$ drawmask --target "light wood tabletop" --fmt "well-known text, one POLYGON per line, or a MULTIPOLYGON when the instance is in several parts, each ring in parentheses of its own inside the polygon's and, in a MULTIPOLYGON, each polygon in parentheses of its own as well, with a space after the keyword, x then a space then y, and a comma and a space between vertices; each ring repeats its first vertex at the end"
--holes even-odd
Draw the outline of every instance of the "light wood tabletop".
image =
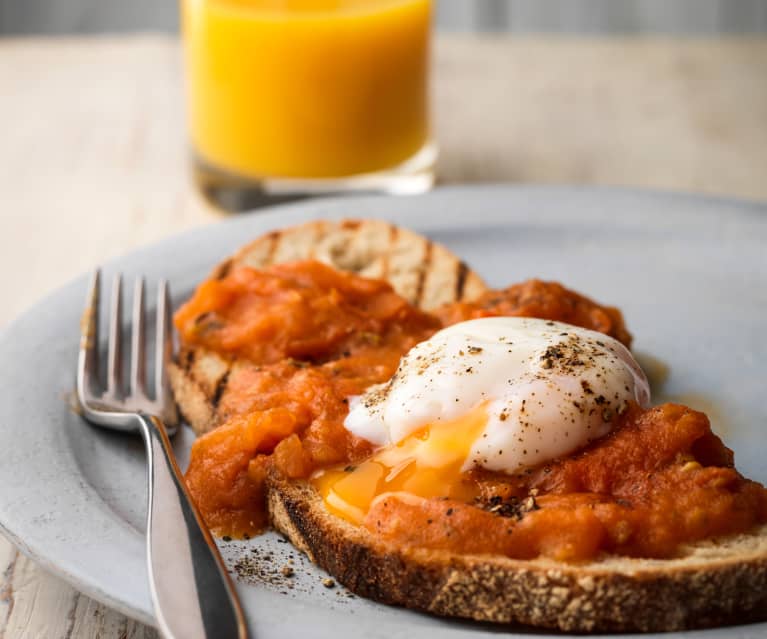
MULTIPOLYGON (((440 156, 439 182, 567 183, 634 186, 767 200, 767 38, 730 38, 726 39, 495 37, 442 35, 436 41, 434 103, 440 156)), ((223 219, 227 214, 206 203, 195 191, 189 174, 183 118, 182 77, 178 40, 169 36, 145 35, 97 38, 0 40, 0 121, 4 123, 0 155, 0 264, 3 296, 0 327, 38 298, 101 261, 179 231, 223 219)), ((0 639, 18 639, 99 637, 105 639, 155 637, 155 632, 91 600, 26 559, 0 537, 0 639)))

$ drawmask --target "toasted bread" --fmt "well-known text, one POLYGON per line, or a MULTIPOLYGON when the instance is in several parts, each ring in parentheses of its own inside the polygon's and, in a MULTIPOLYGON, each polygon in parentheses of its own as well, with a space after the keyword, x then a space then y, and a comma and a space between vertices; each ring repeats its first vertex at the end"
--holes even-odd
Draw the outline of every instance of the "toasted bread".
MULTIPOLYGON (((480 277, 446 248, 417 233, 377 220, 345 220, 341 221, 315 221, 269 233, 251 242, 213 270, 212 277, 219 279, 238 266, 262 268, 278 263, 306 259, 316 259, 342 270, 350 271, 366 277, 386 279, 396 291, 411 303, 425 310, 450 302, 473 299, 485 292, 486 287, 480 277)), ((217 409, 231 375, 246 363, 229 360, 213 352, 200 348, 184 348, 169 372, 174 394, 182 414, 198 435, 210 430, 220 423, 222 417, 217 409)))
POLYGON ((458 555, 443 551, 399 548, 382 541, 370 533, 328 513, 319 494, 307 482, 287 481, 273 472, 268 481, 268 509, 273 526, 352 592, 378 601, 437 614, 498 623, 525 624, 574 632, 615 631, 670 631, 767 619, 767 525, 756 532, 684 547, 679 558, 658 560, 606 557, 588 563, 568 564, 547 559, 517 560, 491 555, 458 555))
MULTIPOLYGON (((546 559, 519 560, 487 555, 458 555, 447 552, 395 546, 329 513, 318 493, 306 481, 287 481, 273 470, 267 481, 268 510, 273 526, 352 592, 375 600, 436 614, 490 622, 523 624, 579 632, 602 631, 667 631, 767 619, 767 526, 749 534, 687 546, 676 559, 658 560, 605 557, 587 563, 569 564, 546 559)), ((445 249, 416 234, 378 221, 340 222, 313 222, 260 237, 214 269, 213 277, 223 277, 233 268, 244 265, 258 268, 285 261, 314 258, 363 275, 388 279, 401 295, 426 310, 447 302, 478 297, 485 289, 481 279, 445 249)), ((217 407, 230 381, 247 362, 231 361, 201 348, 186 348, 171 371, 174 392, 183 414, 199 434, 216 426, 221 418, 217 407)))

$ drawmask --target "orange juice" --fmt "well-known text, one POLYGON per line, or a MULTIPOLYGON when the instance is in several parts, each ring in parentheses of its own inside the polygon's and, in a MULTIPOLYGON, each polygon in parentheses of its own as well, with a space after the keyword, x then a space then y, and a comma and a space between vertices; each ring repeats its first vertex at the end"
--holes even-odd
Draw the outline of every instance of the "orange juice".
POLYGON ((331 178, 385 170, 408 160, 427 144, 429 136, 428 99, 428 67, 431 0, 181 0, 187 74, 189 120, 193 146, 204 162, 244 177, 331 178))

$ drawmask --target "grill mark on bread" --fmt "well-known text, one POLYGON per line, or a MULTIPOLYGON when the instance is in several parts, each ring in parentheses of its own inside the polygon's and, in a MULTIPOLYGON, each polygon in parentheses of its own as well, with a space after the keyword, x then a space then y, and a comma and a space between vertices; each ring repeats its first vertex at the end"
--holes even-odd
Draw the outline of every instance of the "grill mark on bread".
POLYGON ((388 279, 391 255, 393 254, 393 249, 396 244, 399 230, 397 226, 392 225, 389 230, 389 245, 383 255, 382 273, 381 276, 382 279, 388 279))
POLYGON ((227 369, 218 381, 216 385, 212 396, 210 401, 214 409, 217 409, 220 402, 222 396, 226 389, 229 378, 231 372, 231 368, 227 368, 227 369))
POLYGON ((274 231, 268 234, 269 244, 264 264, 266 265, 270 265, 273 263, 274 257, 278 247, 279 241, 283 234, 282 231, 274 231))
POLYGON ((217 266, 212 275, 213 279, 221 280, 225 278, 230 272, 234 263, 231 257, 217 266))
POLYGON ((426 277, 431 265, 433 249, 433 243, 429 240, 427 240, 425 246, 424 255, 420 270, 419 271, 414 300, 414 304, 420 308, 424 291, 426 277))
POLYGON ((457 263, 455 297, 456 301, 461 301, 463 298, 466 281, 469 270, 468 265, 462 260, 457 263))

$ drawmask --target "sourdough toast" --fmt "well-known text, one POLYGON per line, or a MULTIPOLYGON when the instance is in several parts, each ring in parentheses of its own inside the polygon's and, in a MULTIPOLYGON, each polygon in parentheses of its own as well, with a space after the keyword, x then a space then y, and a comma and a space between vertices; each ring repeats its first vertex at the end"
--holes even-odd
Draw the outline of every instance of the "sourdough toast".
POLYGON ((399 605, 435 614, 490 622, 526 624, 572 632, 639 631, 646 632, 671 631, 761 620, 767 618, 767 525, 753 533, 683 547, 681 557, 663 560, 608 557, 585 563, 569 564, 547 559, 519 560, 487 555, 458 555, 444 551, 402 548, 387 544, 364 529, 328 513, 318 492, 306 482, 286 480, 273 472, 268 481, 268 509, 273 526, 353 593, 385 603, 399 605))
MULTIPOLYGON (((394 546, 328 512, 319 494, 306 481, 287 481, 273 471, 267 482, 268 509, 272 524, 313 560, 356 594, 390 604, 399 605, 440 615, 500 623, 518 623, 578 632, 603 631, 666 631, 756 620, 767 617, 767 526, 749 534, 687 546, 678 559, 656 560, 604 557, 587 563, 569 564, 546 559, 516 560, 501 556, 469 555, 394 546)), ((315 222, 261 237, 215 268, 213 277, 222 277, 241 264, 258 268, 296 259, 318 258, 339 268, 389 280, 397 291, 410 301, 426 309, 447 302, 477 297, 485 290, 481 280, 444 249, 415 234, 383 223, 346 221, 337 223, 315 222)), ((200 348, 185 349, 171 373, 175 394, 183 413, 199 434, 216 426, 221 420, 217 405, 227 391, 227 383, 246 362, 229 360, 200 348)))
MULTIPOLYGON (((386 279, 399 294, 411 303, 425 310, 433 309, 445 303, 473 299, 485 292, 486 286, 478 275, 446 248, 415 232, 378 220, 346 220, 342 221, 315 221, 269 233, 254 240, 215 268, 212 278, 223 278, 233 269, 241 266, 263 268, 274 264, 311 258, 366 277, 386 279)), ((218 406, 231 375, 246 363, 228 359, 203 348, 182 348, 175 364, 171 365, 169 374, 175 398, 182 414, 198 435, 213 429, 222 419, 218 406)))

